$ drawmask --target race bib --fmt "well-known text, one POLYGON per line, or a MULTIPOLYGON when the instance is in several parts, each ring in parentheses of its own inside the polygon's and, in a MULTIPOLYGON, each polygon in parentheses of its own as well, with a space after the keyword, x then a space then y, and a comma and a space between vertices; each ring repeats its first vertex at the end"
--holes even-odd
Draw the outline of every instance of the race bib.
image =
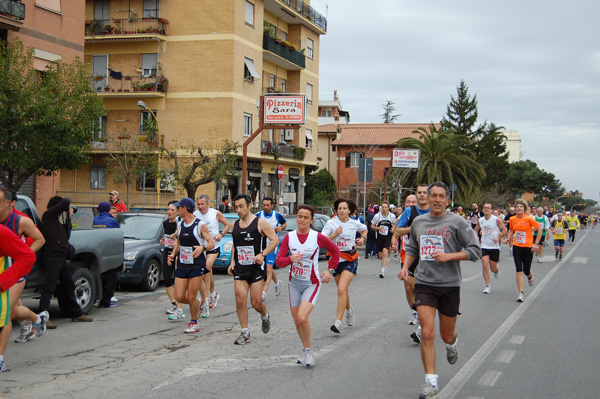
POLYGON ((577 223, 575 222, 570 222, 570 226, 572 227, 576 227, 577 223))
POLYGON ((305 281, 309 281, 310 279, 312 268, 312 260, 306 260, 304 259, 300 262, 296 262, 292 263, 291 268, 291 273, 292 277, 298 280, 305 281))
POLYGON ((241 265, 246 266, 254 264, 254 259, 255 255, 253 246, 239 246, 241 247, 237 247, 237 253, 238 263, 241 265))
POLYGON ((515 242, 518 244, 526 244, 526 232, 520 231, 516 231, 515 234, 515 242))
POLYGON ((181 265, 182 264, 192 264, 194 263, 193 252, 193 247, 181 246, 183 247, 180 247, 179 257, 181 265))
POLYGON ((169 234, 164 234, 164 244, 165 248, 173 248, 175 243, 176 243, 176 240, 173 240, 169 234))
POLYGON ((382 228, 380 232, 379 231, 380 235, 388 235, 389 231, 389 227, 384 225, 385 226, 381 226, 382 228))
POLYGON ((487 235, 491 234, 491 229, 487 226, 485 226, 483 230, 483 235, 487 235))
POLYGON ((420 235, 420 260, 425 261, 434 261, 433 254, 436 252, 444 252, 443 241, 442 236, 432 235, 420 235))
POLYGON ((563 234, 564 230, 562 227, 556 227, 555 230, 555 234, 559 235, 563 234))
POLYGON ((401 237, 402 242, 401 247, 404 251, 406 248, 406 247, 408 239, 407 240, 405 236, 401 237))
POLYGON ((341 252, 350 251, 354 248, 354 237, 350 235, 350 236, 341 235, 336 238, 336 243, 341 252))

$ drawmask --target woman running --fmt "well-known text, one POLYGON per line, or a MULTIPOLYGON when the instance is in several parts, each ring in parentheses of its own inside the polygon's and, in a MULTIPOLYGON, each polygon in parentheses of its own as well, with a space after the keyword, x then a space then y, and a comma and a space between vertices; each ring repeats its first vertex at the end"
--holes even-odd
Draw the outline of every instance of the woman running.
POLYGON ((542 235, 542 227, 533 217, 525 214, 528 205, 523 201, 518 200, 515 205, 516 215, 510 218, 509 223, 509 230, 508 237, 504 243, 512 242, 513 248, 512 252, 516 269, 516 280, 519 293, 518 295, 517 302, 524 302, 523 283, 523 273, 527 276, 529 286, 533 286, 534 280, 531 270, 531 265, 534 253, 538 251, 538 245, 542 235), (534 244, 533 229, 537 230, 536 241, 534 244))
POLYGON ((298 334, 302 342, 304 348, 296 362, 311 368, 315 363, 315 358, 311 346, 311 326, 308 318, 316 303, 321 287, 321 282, 328 283, 339 262, 339 250, 335 244, 325 236, 311 229, 314 216, 314 208, 307 205, 299 205, 297 213, 297 229, 287 234, 283 239, 276 261, 277 266, 282 267, 291 265, 289 279, 289 287, 290 308, 298 334), (329 263, 329 269, 319 276, 318 261, 321 246, 332 253, 329 263))
POLYGON ((344 314, 344 309, 346 312, 346 322, 348 326, 354 325, 353 308, 350 303, 350 299, 348 290, 351 282, 357 272, 358 262, 358 254, 356 250, 356 245, 361 246, 364 244, 367 233, 367 226, 356 220, 350 219, 349 215, 357 209, 356 204, 351 200, 339 198, 333 203, 337 216, 328 221, 322 231, 323 234, 336 243, 340 251, 340 263, 333 273, 338 289, 338 296, 337 315, 335 323, 331 326, 331 330, 336 333, 341 333, 341 320, 344 314), (358 239, 355 237, 357 232, 361 233, 358 239))

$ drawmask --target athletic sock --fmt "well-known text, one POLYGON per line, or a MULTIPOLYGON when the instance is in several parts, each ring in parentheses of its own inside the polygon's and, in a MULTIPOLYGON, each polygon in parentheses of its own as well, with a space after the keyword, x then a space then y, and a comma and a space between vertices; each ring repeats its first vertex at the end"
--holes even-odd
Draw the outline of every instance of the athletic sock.
POLYGON ((41 322, 42 321, 40 316, 38 314, 37 317, 37 322, 36 320, 35 324, 40 324, 41 322))
POLYGON ((261 318, 264 322, 265 321, 269 319, 269 313, 267 313, 267 314, 264 318, 261 314, 261 318))
POLYGON ((458 340, 457 338, 453 344, 445 344, 447 349, 455 349, 458 341, 458 340))
POLYGON ((242 333, 246 334, 249 333, 249 329, 247 328, 242 328, 242 333))
POLYGON ((430 384, 435 387, 437 387, 438 381, 438 375, 436 374, 426 374, 425 376, 425 380, 426 384, 430 384))

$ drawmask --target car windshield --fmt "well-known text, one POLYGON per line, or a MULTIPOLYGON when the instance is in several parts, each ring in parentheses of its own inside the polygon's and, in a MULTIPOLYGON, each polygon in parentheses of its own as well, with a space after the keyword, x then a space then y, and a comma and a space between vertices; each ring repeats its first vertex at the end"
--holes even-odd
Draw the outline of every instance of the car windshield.
POLYGON ((297 229, 297 218, 294 216, 288 216, 286 219, 287 225, 285 230, 288 231, 292 231, 296 229, 297 229))
POLYGON ((155 237, 158 230, 162 224, 164 218, 148 216, 140 215, 128 215, 118 214, 117 219, 119 222, 124 233, 124 237, 127 238, 141 240, 149 240, 155 237))
MULTIPOLYGON (((231 223, 231 227, 227 233, 226 236, 231 236, 233 228, 233 223, 234 225, 235 221, 239 219, 239 218, 237 214, 231 214, 233 215, 228 214, 224 214, 224 215, 229 222, 231 223)), ((221 223, 219 223, 219 231, 222 232, 224 228, 224 225, 221 223)))

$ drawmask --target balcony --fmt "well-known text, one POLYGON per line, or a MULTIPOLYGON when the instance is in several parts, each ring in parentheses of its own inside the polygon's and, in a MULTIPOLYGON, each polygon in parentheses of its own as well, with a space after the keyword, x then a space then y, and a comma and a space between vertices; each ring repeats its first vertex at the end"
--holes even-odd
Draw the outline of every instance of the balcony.
POLYGON ((157 76, 141 77, 138 75, 122 75, 121 80, 111 76, 98 75, 92 78, 92 88, 102 97, 164 97, 168 87, 168 80, 163 76, 157 76))
POLYGON ((303 0, 265 0, 264 6, 266 10, 290 24, 303 24, 319 34, 325 34, 327 30, 327 21, 325 17, 316 11, 310 6, 305 4, 303 0))
POLYGON ((105 20, 87 20, 85 23, 85 31, 86 41, 111 41, 134 40, 146 40, 166 35, 166 31, 169 21, 163 18, 142 18, 122 19, 112 18, 105 20))
POLYGON ((303 161, 305 157, 306 150, 301 147, 284 143, 278 143, 269 141, 261 140, 261 155, 269 155, 273 156, 276 160, 281 157, 284 158, 295 159, 293 160, 303 161))
POLYGON ((288 70, 299 70, 305 68, 305 55, 301 52, 293 49, 293 45, 291 45, 287 42, 282 41, 276 37, 272 37, 269 33, 265 33, 263 37, 263 48, 269 52, 264 54, 264 59, 288 70))
POLYGON ((23 25, 23 21, 25 18, 25 4, 14 0, 0 0, 0 29, 6 29, 10 30, 17 31, 21 29, 23 25))

